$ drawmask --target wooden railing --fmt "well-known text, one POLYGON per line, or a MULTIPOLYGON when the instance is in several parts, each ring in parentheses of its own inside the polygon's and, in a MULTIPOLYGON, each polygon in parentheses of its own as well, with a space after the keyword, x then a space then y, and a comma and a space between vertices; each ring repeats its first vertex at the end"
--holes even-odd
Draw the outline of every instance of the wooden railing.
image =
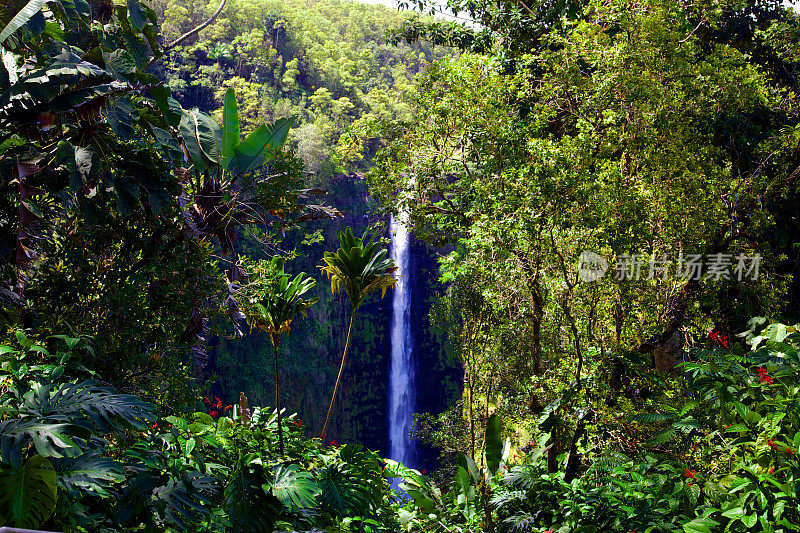
POLYGON ((17 527, 12 527, 4 526, 0 528, 0 533, 59 533, 56 531, 43 531, 40 529, 24 529, 17 527))

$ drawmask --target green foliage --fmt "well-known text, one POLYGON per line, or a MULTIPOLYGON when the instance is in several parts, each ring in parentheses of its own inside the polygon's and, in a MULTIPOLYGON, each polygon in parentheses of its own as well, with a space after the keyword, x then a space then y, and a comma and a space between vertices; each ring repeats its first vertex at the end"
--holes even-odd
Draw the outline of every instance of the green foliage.
POLYGON ((279 336, 289 331, 293 319, 299 315, 306 317, 309 309, 319 298, 302 299, 303 295, 315 286, 316 281, 308 277, 303 273, 299 273, 292 280, 289 273, 284 271, 284 260, 275 256, 272 260, 259 262, 248 268, 249 284, 240 290, 241 299, 246 301, 243 306, 250 317, 250 325, 268 332, 274 345, 277 346, 279 336))
POLYGON ((57 489, 56 485, 57 475, 50 461, 44 456, 38 455, 29 458, 21 465, 14 467, 3 466, 0 473, 0 518, 4 524, 9 524, 14 527, 27 528, 37 527, 50 517, 55 510, 57 497, 57 489))
POLYGON ((381 241, 377 237, 377 231, 370 236, 365 235, 361 238, 356 238, 349 227, 338 235, 340 246, 335 252, 326 252, 323 257, 324 264, 320 268, 328 277, 331 282, 331 289, 333 293, 343 290, 347 295, 353 310, 357 310, 363 299, 372 292, 381 289, 381 298, 385 295, 387 289, 393 287, 397 280, 392 275, 397 269, 391 258, 385 256, 389 253, 386 249, 381 247, 381 241))

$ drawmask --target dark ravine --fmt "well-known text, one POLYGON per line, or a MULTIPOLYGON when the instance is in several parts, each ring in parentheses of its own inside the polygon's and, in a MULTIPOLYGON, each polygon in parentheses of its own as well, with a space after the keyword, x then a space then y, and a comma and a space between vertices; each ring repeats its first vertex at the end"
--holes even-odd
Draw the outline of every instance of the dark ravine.
MULTIPOLYGON (((389 238, 388 218, 369 214, 370 203, 363 178, 355 174, 348 176, 339 175, 330 184, 328 202, 343 212, 344 218, 332 221, 315 222, 307 231, 321 229, 325 242, 300 247, 301 235, 289 234, 281 247, 288 251, 296 245, 302 256, 286 265, 295 272, 306 271, 318 280, 314 293, 321 301, 311 309, 308 320, 297 321, 289 334, 285 335, 280 351, 282 392, 281 400, 287 411, 298 413, 308 434, 317 437, 323 425, 327 403, 333 388, 345 338, 349 308, 342 296, 332 297, 329 284, 317 267, 323 251, 337 248, 336 233, 350 225, 358 235, 374 224, 381 225, 389 238)), ((357 442, 386 454, 389 450, 388 405, 388 385, 390 372, 392 297, 391 290, 384 299, 374 294, 366 300, 356 316, 348 359, 326 439, 338 442, 357 442)), ((432 327, 428 316, 435 297, 442 289, 438 282, 436 254, 423 243, 411 238, 407 281, 410 291, 411 335, 416 348, 418 384, 415 403, 419 412, 441 412, 460 395, 458 363, 445 343, 445 335, 432 327)), ((256 404, 272 405, 274 381, 269 366, 271 347, 266 335, 254 333, 241 339, 221 340, 209 359, 208 375, 216 375, 212 391, 231 404, 242 391, 256 404)), ((431 465, 437 455, 436 451, 416 443, 419 464, 431 465)))

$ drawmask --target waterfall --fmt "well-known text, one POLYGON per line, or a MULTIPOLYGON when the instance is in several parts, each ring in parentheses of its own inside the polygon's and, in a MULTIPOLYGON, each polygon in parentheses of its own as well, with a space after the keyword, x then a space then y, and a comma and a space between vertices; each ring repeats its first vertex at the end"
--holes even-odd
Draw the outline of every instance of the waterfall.
POLYGON ((392 217, 390 226, 392 238, 391 255, 400 276, 393 292, 393 310, 391 326, 391 370, 389 380, 389 457, 412 468, 416 467, 416 459, 413 445, 409 436, 415 404, 415 382, 410 313, 411 307, 411 290, 409 266, 410 242, 408 230, 405 224, 408 215, 401 212, 399 221, 392 217))

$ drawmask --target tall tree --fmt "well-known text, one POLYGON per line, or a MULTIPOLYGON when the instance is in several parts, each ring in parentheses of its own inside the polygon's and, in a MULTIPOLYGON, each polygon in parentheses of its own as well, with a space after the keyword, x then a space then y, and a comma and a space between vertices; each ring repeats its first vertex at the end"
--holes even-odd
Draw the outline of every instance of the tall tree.
POLYGON ((383 298, 387 289, 393 287, 397 280, 392 274, 398 270, 391 258, 387 257, 387 250, 382 247, 376 230, 369 238, 366 234, 361 238, 356 238, 353 234, 352 229, 348 227, 345 231, 339 233, 340 248, 334 252, 325 252, 323 259, 324 265, 319 267, 330 279, 332 293, 344 290, 352 307, 342 359, 321 435, 325 435, 345 365, 355 314, 365 297, 379 289, 383 298))
POLYGON ((305 294, 315 286, 316 281, 299 272, 292 280, 289 273, 284 272, 284 263, 281 258, 276 257, 268 262, 263 261, 249 272, 250 283, 242 289, 243 295, 248 301, 246 305, 250 326, 268 332, 274 351, 275 395, 280 454, 284 456, 284 445, 281 417, 278 351, 281 335, 288 332, 294 319, 299 315, 305 318, 310 307, 317 302, 318 298, 302 298, 305 294))

